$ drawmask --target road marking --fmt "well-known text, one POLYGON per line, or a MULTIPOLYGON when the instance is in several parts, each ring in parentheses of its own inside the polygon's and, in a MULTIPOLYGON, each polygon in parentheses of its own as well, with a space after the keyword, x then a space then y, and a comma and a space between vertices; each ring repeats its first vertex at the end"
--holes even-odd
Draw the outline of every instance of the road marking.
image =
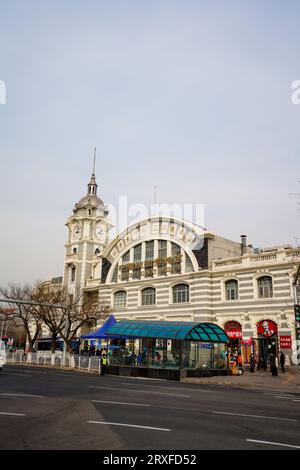
POLYGON ((27 371, 28 370, 23 370, 23 366, 22 366, 18 369, 16 369, 8 367, 7 368, 8 371, 15 371, 19 372, 21 368, 24 374, 42 374, 46 375, 49 373, 47 372, 46 372, 38 370, 34 370, 30 369, 27 371))
POLYGON ((10 375, 24 377, 31 377, 33 376, 27 373, 26 374, 20 373, 8 372, 6 372, 2 375, 10 375))
POLYGON ((70 378, 68 377, 74 378, 81 377, 81 375, 70 374, 66 374, 58 373, 54 375, 66 377, 70 378))
POLYGON ((294 402, 300 402, 300 399, 293 399, 295 400, 291 400, 294 402))
POLYGON ((284 399, 291 399, 292 397, 293 396, 288 396, 278 395, 274 395, 275 398, 284 399))
POLYGON ((24 414, 16 413, 4 412, 0 412, 0 415, 4 415, 19 416, 27 416, 24 414))
POLYGON ((125 405, 136 406, 149 407, 152 405, 146 404, 138 404, 134 403, 120 402, 111 401, 97 400, 91 400, 92 402, 97 403, 106 403, 110 404, 125 405))
POLYGON ((273 394, 265 393, 264 394, 264 395, 269 396, 277 397, 286 398, 293 398, 294 396, 295 395, 288 394, 280 395, 280 392, 276 392, 278 393, 271 393, 273 394))
POLYGON ((246 441, 250 442, 266 444, 272 445, 283 446, 287 447, 300 449, 300 446, 291 445, 287 444, 271 442, 267 441, 254 440, 250 439, 246 439, 246 441))
POLYGON ((8 393, 0 393, 0 396, 6 396, 23 397, 40 398, 45 398, 45 396, 34 395, 30 394, 24 394, 8 393))
POLYGON ((258 415, 241 414, 237 413, 224 412, 212 411, 212 413, 217 414, 235 416, 247 417, 254 418, 271 419, 276 420, 280 420, 289 421, 298 422, 298 420, 292 419, 283 418, 266 416, 258 415))
MULTIPOLYGON (((162 386, 151 385, 152 388, 172 389, 178 390, 189 391, 190 391, 206 393, 214 393, 214 391, 206 390, 198 389, 200 390, 188 388, 181 388, 181 386, 176 387, 162 386)), ((150 384, 135 384, 123 382, 120 383, 122 384, 134 386, 148 387, 150 384)))
POLYGON ((118 426, 131 427, 136 428, 153 430, 164 431, 168 432, 172 430, 171 429, 165 428, 161 428, 146 426, 136 425, 121 423, 107 422, 91 421, 87 421, 88 423, 93 424, 112 425, 118 426))
POLYGON ((145 390, 136 390, 120 388, 107 387, 95 386, 89 386, 89 388, 103 389, 107 390, 111 390, 124 391, 142 393, 155 394, 167 396, 182 397, 186 398, 190 398, 190 396, 189 395, 179 394, 169 394, 161 392, 156 392, 145 390))

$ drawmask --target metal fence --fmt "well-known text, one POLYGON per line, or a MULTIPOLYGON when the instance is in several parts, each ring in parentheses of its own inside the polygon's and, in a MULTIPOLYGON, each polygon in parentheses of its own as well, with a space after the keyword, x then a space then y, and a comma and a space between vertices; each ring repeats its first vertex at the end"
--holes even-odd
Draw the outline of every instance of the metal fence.
POLYGON ((25 353, 22 351, 17 351, 13 352, 7 352, 6 357, 7 363, 18 364, 33 364, 41 366, 66 367, 72 369, 79 369, 88 371, 92 371, 100 373, 100 357, 96 356, 88 356, 68 354, 67 353, 64 357, 63 353, 55 353, 55 354, 43 352, 33 352, 25 353))

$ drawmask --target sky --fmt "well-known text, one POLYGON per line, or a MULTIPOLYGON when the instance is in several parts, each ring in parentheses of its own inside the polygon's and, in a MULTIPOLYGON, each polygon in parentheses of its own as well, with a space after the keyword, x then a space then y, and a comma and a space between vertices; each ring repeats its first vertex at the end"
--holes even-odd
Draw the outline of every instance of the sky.
POLYGON ((6 104, 0 104, 0 286, 9 282, 30 282, 62 275, 65 242, 67 235, 65 223, 77 201, 85 195, 92 170, 93 150, 97 146, 96 175, 99 195, 106 202, 117 206, 119 196, 127 196, 129 205, 135 203, 151 205, 156 184, 158 203, 204 204, 204 227, 222 236, 239 242, 241 233, 247 234, 248 242, 258 247, 300 243, 299 211, 296 198, 288 193, 300 193, 300 105, 292 103, 292 83, 300 78, 300 31, 299 26, 300 4, 296 1, 257 1, 247 2, 224 0, 192 1, 84 0, 0 1, 0 79, 6 86, 6 104))

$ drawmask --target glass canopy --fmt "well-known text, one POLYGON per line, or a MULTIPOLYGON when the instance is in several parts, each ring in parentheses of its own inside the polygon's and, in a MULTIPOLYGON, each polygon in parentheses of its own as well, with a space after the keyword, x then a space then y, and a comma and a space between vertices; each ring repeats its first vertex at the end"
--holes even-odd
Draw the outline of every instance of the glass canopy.
POLYGON ((116 338, 120 337, 127 338, 150 338, 173 339, 191 341, 199 341, 219 343, 224 343, 228 342, 228 338, 224 330, 217 325, 212 323, 183 322, 165 321, 122 320, 110 327, 104 334, 109 338, 116 338))

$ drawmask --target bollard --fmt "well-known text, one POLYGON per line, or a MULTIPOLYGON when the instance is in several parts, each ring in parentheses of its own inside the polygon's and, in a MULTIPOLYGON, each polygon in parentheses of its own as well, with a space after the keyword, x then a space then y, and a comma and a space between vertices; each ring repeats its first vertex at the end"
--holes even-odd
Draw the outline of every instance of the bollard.
POLYGON ((90 372, 91 359, 89 356, 88 365, 88 372, 90 372))
POLYGON ((81 357, 79 354, 79 359, 78 366, 79 370, 81 367, 81 357))
POLYGON ((100 376, 101 374, 101 361, 102 360, 98 359, 98 370, 100 376))

